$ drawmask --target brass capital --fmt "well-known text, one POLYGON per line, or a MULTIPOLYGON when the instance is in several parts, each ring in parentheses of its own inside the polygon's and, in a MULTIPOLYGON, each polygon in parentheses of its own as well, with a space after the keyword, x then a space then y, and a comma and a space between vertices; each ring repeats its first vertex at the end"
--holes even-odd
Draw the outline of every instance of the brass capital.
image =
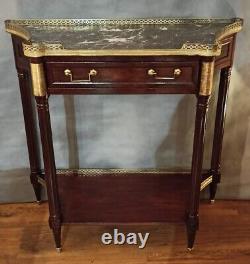
POLYGON ((44 73, 43 64, 41 63, 38 64, 32 63, 30 65, 31 71, 32 81, 32 85, 33 91, 34 96, 45 96, 46 94, 46 85, 44 73))
POLYGON ((214 60, 213 60, 208 62, 206 61, 205 61, 202 63, 201 76, 200 88, 199 95, 206 96, 212 95, 211 94, 213 86, 214 67, 214 60))

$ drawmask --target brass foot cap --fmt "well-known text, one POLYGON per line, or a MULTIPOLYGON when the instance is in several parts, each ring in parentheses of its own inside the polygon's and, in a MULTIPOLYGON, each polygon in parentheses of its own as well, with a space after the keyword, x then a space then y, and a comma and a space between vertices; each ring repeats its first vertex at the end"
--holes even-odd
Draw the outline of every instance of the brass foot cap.
POLYGON ((187 249, 190 253, 193 249, 194 248, 187 248, 187 249))
POLYGON ((42 202, 41 200, 40 200, 38 200, 36 201, 39 206, 42 202))
POLYGON ((215 200, 213 199, 209 201, 211 202, 209 203, 214 204, 215 202, 215 200))
POLYGON ((57 253, 61 253, 62 249, 61 247, 57 248, 56 249, 57 253))

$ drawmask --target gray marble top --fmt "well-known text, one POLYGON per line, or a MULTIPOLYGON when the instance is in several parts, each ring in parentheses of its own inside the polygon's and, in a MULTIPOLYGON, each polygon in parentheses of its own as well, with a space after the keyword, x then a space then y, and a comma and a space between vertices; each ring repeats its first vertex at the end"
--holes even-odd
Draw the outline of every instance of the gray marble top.
POLYGON ((220 40, 227 36, 238 32, 242 26, 242 19, 235 18, 231 19, 184 19, 158 18, 153 19, 143 19, 109 20, 95 19, 89 20, 83 19, 79 19, 27 20, 6 20, 6 31, 19 36, 26 40, 25 49, 28 54, 47 55, 68 55, 73 55, 74 51, 79 54, 89 53, 93 55, 95 53, 104 55, 109 52, 119 55, 119 53, 126 55, 132 54, 136 52, 148 55, 155 52, 161 54, 170 54, 174 53, 186 55, 203 55, 208 56, 220 54, 220 40))

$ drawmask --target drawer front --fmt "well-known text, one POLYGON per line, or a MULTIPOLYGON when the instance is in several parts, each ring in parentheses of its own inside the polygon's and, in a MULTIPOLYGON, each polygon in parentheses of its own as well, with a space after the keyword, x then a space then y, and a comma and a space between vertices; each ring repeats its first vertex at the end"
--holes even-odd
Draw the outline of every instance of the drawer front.
POLYGON ((49 93, 103 93, 169 93, 195 93, 197 88, 198 78, 198 62, 194 61, 180 62, 99 62, 81 62, 46 62, 47 81, 49 93))

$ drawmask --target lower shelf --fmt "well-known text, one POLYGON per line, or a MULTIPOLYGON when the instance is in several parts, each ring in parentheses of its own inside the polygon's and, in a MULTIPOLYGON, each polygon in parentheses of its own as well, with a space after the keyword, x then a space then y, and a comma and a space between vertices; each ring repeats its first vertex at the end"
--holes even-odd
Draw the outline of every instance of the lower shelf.
MULTIPOLYGON (((169 172, 165 170, 146 169, 140 170, 114 169, 82 169, 78 170, 57 170, 58 188, 63 223, 97 222, 104 223, 155 222, 176 222, 184 220, 187 209, 191 183, 190 173, 186 172, 169 172)), ((211 181, 211 177, 208 172, 204 172, 202 176, 202 188, 205 188, 211 181)))

